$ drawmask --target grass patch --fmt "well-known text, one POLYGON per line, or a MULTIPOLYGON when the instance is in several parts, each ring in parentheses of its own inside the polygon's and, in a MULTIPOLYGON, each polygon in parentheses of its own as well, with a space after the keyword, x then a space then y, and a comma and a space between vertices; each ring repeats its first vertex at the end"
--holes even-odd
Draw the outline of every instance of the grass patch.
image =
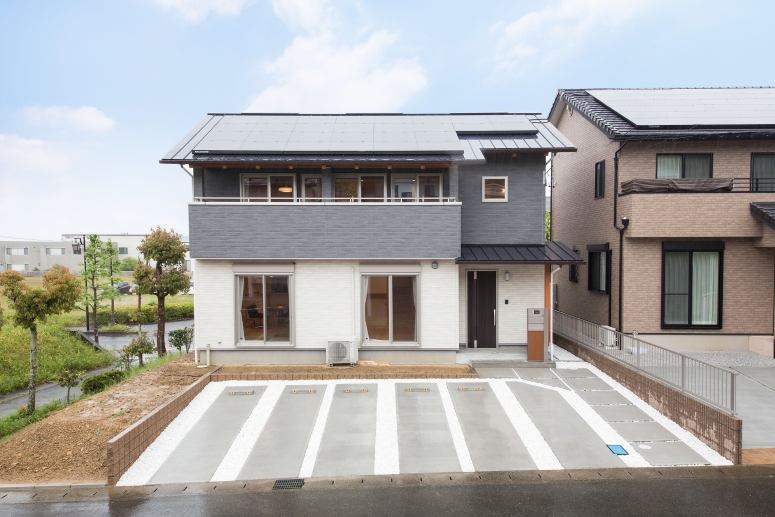
POLYGON ((39 421, 45 418, 55 411, 64 408, 66 404, 62 401, 56 400, 42 406, 37 407, 35 411, 31 414, 22 411, 8 415, 4 417, 0 418, 0 439, 8 436, 16 432, 29 425, 39 421))
POLYGON ((99 328, 100 332, 127 332, 131 329, 127 325, 119 324, 112 325, 106 325, 99 328))
MULTIPOLYGON (((110 364, 114 359, 112 354, 97 351, 83 342, 80 338, 72 335, 54 322, 50 322, 38 326, 38 373, 37 382, 42 383, 52 380, 70 363, 82 370, 88 370, 110 364)), ((30 335, 29 330, 13 325, 8 320, 0 332, 0 394, 7 393, 27 386, 29 374, 29 357, 30 335)))

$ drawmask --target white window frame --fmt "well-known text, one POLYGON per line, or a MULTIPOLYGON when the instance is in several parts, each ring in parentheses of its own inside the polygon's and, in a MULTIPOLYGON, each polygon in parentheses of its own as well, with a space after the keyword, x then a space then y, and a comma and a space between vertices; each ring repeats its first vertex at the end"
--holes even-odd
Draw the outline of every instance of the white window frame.
POLYGON ((119 256, 120 255, 128 255, 128 247, 117 247, 119 256), (121 251, 122 249, 126 251, 123 252, 121 251))
POLYGON ((395 184, 396 180, 407 179, 411 179, 415 180, 415 195, 411 200, 415 202, 440 202, 444 196, 443 195, 444 184, 443 183, 443 173, 429 173, 403 174, 396 174, 392 175, 390 188, 391 200, 398 202, 399 200, 393 196, 395 189, 395 184), (419 186, 420 186, 419 181, 420 176, 430 176, 439 178, 439 196, 435 197, 420 197, 419 186))
POLYGON ((61 256, 66 254, 66 248, 62 247, 62 248, 47 247, 46 250, 46 255, 53 256, 61 256), (57 254, 55 253, 51 253, 51 250, 61 250, 61 253, 57 254))
MULTIPOLYGON (((237 347, 242 348, 287 348, 295 346, 295 305, 294 294, 295 288, 294 277, 294 273, 284 271, 280 272, 268 270, 256 270, 256 272, 235 272, 233 283, 235 306, 233 313, 235 327, 235 342, 237 347), (238 281, 246 277, 254 277, 257 276, 265 277, 270 276, 285 276, 289 277, 288 283, 289 299, 289 342, 270 342, 266 341, 266 322, 264 324, 264 337, 263 341, 253 340, 247 340, 240 337, 240 330, 241 320, 236 317, 237 312, 236 308, 241 306, 242 301, 239 297, 238 281)), ((266 279, 263 277, 263 308, 266 309, 266 279)))
POLYGON ((371 174, 367 173, 354 175, 355 174, 341 173, 332 175, 332 197, 337 200, 340 198, 336 198, 336 179, 350 179, 357 178, 358 198, 353 200, 354 202, 373 203, 383 203, 386 201, 388 192, 388 180, 386 174, 376 173, 371 174), (383 195, 382 200, 362 200, 361 183, 363 177, 383 177, 383 195))
POLYGON ((378 346, 403 347, 420 347, 421 298, 420 289, 420 272, 386 271, 384 272, 361 272, 361 293, 362 293, 360 305, 361 319, 361 343, 363 347, 378 346), (394 276, 411 277, 415 277, 415 291, 416 301, 415 308, 416 312, 415 319, 415 341, 393 341, 393 305, 392 282, 394 276), (388 306, 389 316, 389 340, 365 339, 366 334, 365 305, 367 290, 368 277, 388 277, 388 290, 389 302, 388 306))
POLYGON ((321 198, 308 198, 311 199, 318 199, 323 202, 322 189, 322 184, 323 178, 321 174, 301 174, 301 190, 300 197, 303 201, 307 199, 306 194, 306 187, 305 183, 307 178, 316 178, 321 179, 321 198))
POLYGON ((508 202, 508 176, 483 176, 482 179, 481 189, 482 193, 482 202, 489 203, 504 203, 508 202), (490 179, 504 180, 505 188, 505 199, 485 199, 485 182, 490 179))
POLYGON ((240 200, 246 202, 269 202, 284 203, 295 202, 298 198, 297 178, 295 174, 291 173, 275 173, 263 174, 249 173, 240 175, 240 200), (292 177, 293 179, 292 185, 293 191, 293 198, 280 198, 285 201, 273 201, 271 195, 271 183, 273 177, 292 177), (248 197, 245 191, 244 184, 244 180, 251 178, 267 178, 267 199, 265 200, 249 201, 248 197))
POLYGON ((15 247, 6 247, 6 254, 12 256, 17 256, 28 255, 28 248, 26 247, 21 248, 15 247), (22 250, 22 252, 20 253, 16 253, 13 251, 19 251, 17 250, 22 250))
POLYGON ((25 272, 29 271, 29 264, 7 264, 6 266, 6 270, 24 271, 25 272), (22 266, 22 269, 18 269, 18 266, 22 266))

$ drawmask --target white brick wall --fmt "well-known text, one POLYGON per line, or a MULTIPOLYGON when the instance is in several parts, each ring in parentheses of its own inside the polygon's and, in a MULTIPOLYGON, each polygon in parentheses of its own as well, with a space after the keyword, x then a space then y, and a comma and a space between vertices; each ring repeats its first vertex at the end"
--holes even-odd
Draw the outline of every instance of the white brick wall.
POLYGON ((544 265, 536 264, 526 264, 524 265, 494 266, 483 266, 460 265, 459 276, 459 343, 466 343, 467 339, 466 288, 467 271, 480 270, 497 271, 496 287, 498 300, 497 309, 497 331, 499 344, 527 344, 527 308, 533 308, 544 307, 544 265), (505 274, 508 270, 511 279, 506 283, 505 274), (509 304, 504 303, 508 298, 509 304))

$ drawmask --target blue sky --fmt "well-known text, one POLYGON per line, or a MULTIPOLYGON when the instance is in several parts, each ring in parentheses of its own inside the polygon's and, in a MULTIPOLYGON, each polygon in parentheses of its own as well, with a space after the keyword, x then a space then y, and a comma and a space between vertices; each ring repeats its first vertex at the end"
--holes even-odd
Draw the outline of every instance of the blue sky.
POLYGON ((73 232, 145 232, 156 224, 187 234, 187 203, 191 195, 190 181, 178 167, 159 165, 158 160, 208 112, 274 111, 315 112, 397 111, 401 112, 502 111, 547 113, 559 87, 774 86, 772 21, 775 16, 775 2, 674 0, 427 1, 263 0, 173 0, 45 1, 0 3, 0 237, 47 239, 73 232))

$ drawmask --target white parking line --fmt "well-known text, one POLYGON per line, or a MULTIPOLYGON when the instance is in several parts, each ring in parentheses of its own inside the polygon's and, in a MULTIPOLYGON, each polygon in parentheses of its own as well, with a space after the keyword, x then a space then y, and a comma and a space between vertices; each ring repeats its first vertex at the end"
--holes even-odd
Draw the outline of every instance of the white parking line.
POLYGON ((396 398, 396 381, 386 381, 382 380, 377 382, 378 386, 376 417, 375 452, 374 474, 399 474, 399 456, 398 433, 396 398))
MULTIPOLYGON (((442 403, 454 445, 462 472, 474 472, 475 470, 457 415, 448 389, 447 381, 439 380, 437 382, 442 403)), ((480 379, 472 379, 475 381, 481 382, 480 379)))
POLYGON ((303 462, 299 474, 299 478, 306 478, 311 477, 320 447, 328 416, 332 403, 336 385, 333 383, 328 383, 318 413, 310 438, 303 462))
POLYGON ((540 470, 562 470, 563 467, 554 453, 513 393, 506 384, 505 380, 488 380, 493 391, 526 448, 536 466, 540 470))
POLYGON ((246 421, 213 475, 210 481, 235 481, 257 441, 285 387, 283 383, 279 383, 268 386, 258 403, 246 421))

